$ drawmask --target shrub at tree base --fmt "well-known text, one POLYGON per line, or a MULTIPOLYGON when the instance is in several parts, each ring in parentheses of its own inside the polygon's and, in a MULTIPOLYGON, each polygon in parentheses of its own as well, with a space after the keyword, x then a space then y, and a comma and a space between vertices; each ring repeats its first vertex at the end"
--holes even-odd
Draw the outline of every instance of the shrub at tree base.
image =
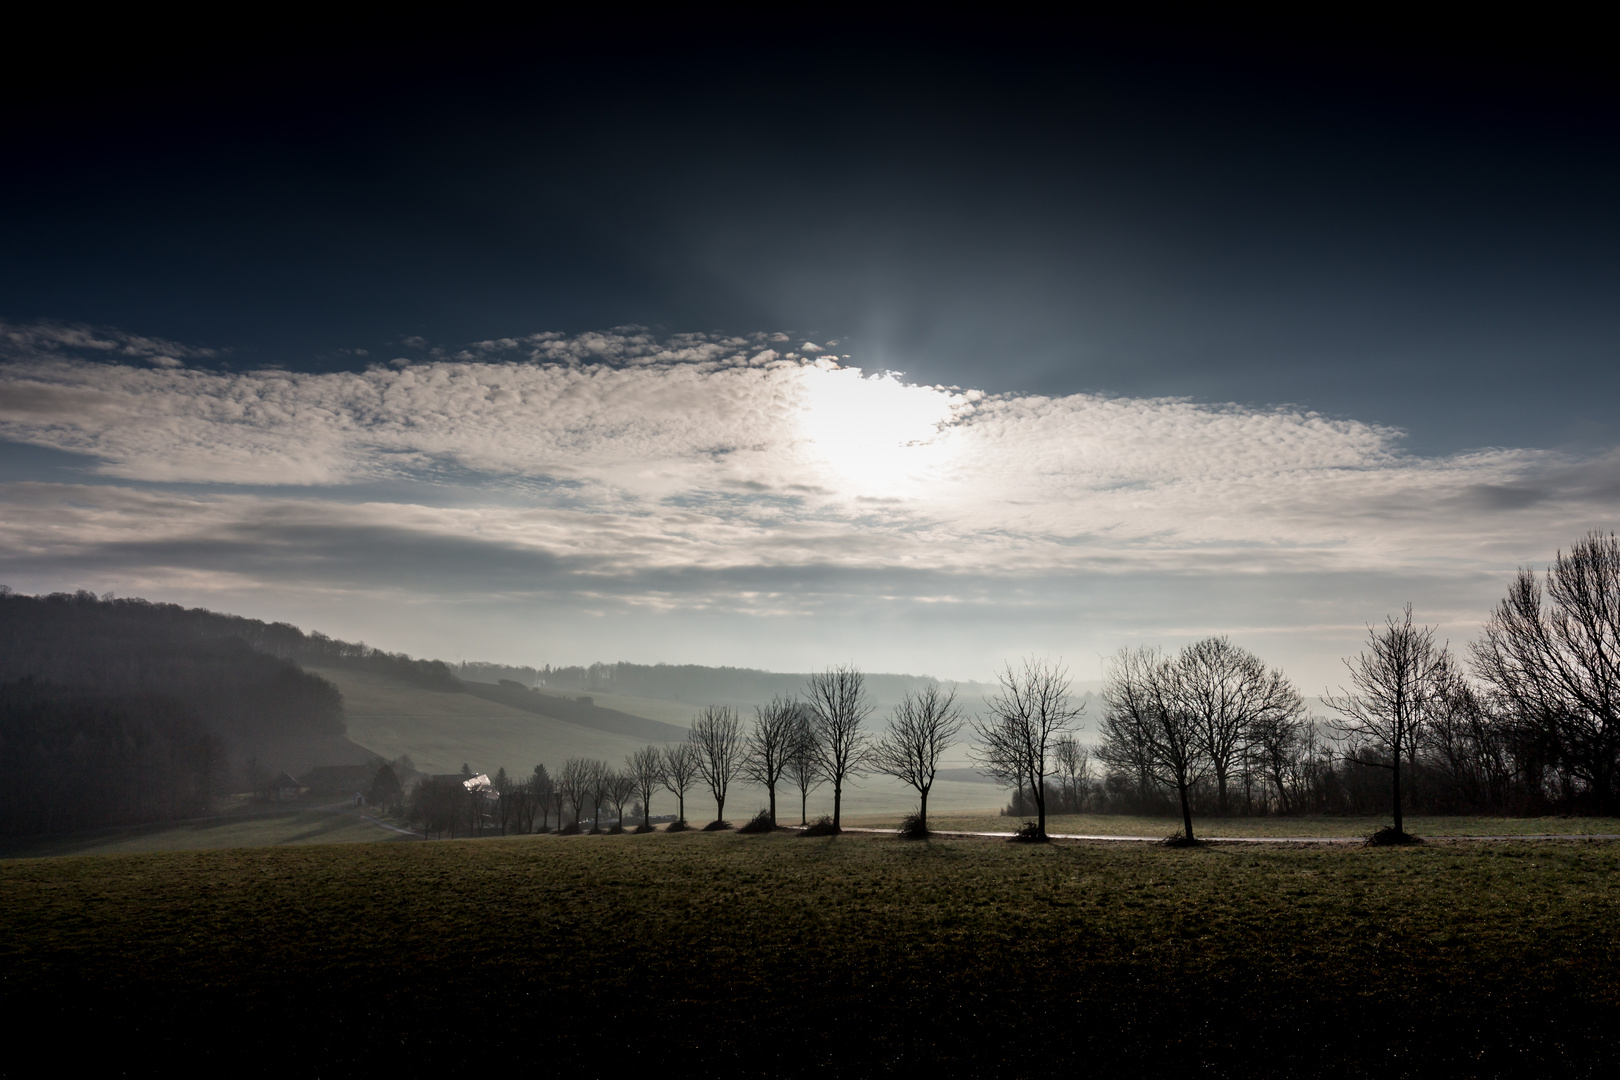
POLYGON ((842 830, 834 824, 830 816, 823 815, 799 831, 801 836, 829 836, 838 835, 842 830))
POLYGON ((709 823, 703 827, 702 831, 721 831, 733 829, 732 823, 722 820, 716 820, 709 823))
POLYGON ((1178 832, 1166 837, 1159 843, 1163 846, 1174 848, 1190 848, 1203 846, 1201 842, 1194 838, 1190 839, 1184 833, 1178 832))
POLYGON ((691 827, 683 820, 677 820, 667 825, 664 831, 667 833, 675 833, 689 831, 691 827))
POLYGON ((565 825, 558 829, 558 835, 578 835, 581 831, 577 822, 565 825))
POLYGON ((754 834, 769 833, 774 831, 775 826, 769 811, 762 809, 749 821, 738 829, 739 834, 754 834))
POLYGON ((639 835, 656 831, 656 827, 648 823, 643 822, 632 830, 633 834, 639 835))
POLYGON ((926 827, 924 820, 919 814, 909 814, 901 819, 898 831, 898 836, 903 839, 926 839, 929 835, 929 831, 926 827))
POLYGON ((1048 838, 1041 829, 1039 823, 1034 821, 1024 821, 1009 839, 1013 842, 1022 843, 1041 843, 1048 842, 1048 838))
POLYGON ((1421 839, 1393 826, 1386 826, 1379 829, 1369 836, 1366 842, 1368 846, 1401 846, 1418 844, 1423 843, 1421 839))
POLYGON ((626 830, 620 824, 616 824, 606 831, 611 835, 617 835, 624 834, 626 830))

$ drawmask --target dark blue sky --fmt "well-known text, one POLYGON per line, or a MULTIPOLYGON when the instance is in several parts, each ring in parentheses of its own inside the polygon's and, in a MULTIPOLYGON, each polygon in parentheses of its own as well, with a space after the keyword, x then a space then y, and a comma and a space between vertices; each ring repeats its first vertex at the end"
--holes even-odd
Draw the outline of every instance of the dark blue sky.
POLYGON ((879 26, 545 25, 272 35, 251 46, 121 48, 114 34, 47 81, 14 75, 0 204, 0 318, 100 325, 230 350, 231 364, 318 369, 400 354, 409 335, 447 346, 498 336, 643 324, 671 332, 784 330, 842 342, 860 364, 993 391, 1188 395, 1205 402, 1286 403, 1406 428, 1424 453, 1487 445, 1603 447, 1620 442, 1614 399, 1620 387, 1620 241, 1614 85, 1580 43, 1503 32, 1464 39, 1416 29, 1139 25, 914 28, 898 21, 879 26))

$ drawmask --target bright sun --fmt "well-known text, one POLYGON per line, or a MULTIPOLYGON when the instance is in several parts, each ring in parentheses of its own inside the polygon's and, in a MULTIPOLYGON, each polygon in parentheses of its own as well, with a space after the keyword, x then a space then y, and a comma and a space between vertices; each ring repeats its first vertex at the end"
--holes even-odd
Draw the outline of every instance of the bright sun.
POLYGON ((901 494, 897 489, 903 483, 922 479, 926 472, 938 466, 949 451, 944 426, 952 417, 952 395, 947 391, 903 384, 889 372, 865 378, 857 368, 805 367, 806 406, 800 421, 802 435, 814 445, 814 453, 836 473, 843 486, 862 494, 901 494))

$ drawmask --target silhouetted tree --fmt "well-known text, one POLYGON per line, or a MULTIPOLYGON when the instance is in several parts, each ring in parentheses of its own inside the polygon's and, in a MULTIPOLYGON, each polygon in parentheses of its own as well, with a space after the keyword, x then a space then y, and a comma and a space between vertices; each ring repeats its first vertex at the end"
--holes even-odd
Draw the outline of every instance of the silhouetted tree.
POLYGON ((871 759, 876 769, 913 787, 919 794, 918 826, 921 832, 927 832, 927 804, 929 792, 937 774, 940 759, 959 733, 964 721, 953 690, 944 691, 936 684, 929 684, 914 694, 908 692, 892 712, 888 733, 873 746, 871 759))
POLYGON ((1502 709, 1526 733, 1527 741, 1591 792, 1593 808, 1606 815, 1618 804, 1620 777, 1620 540, 1594 531, 1573 546, 1567 556, 1559 550, 1543 584, 1532 570, 1522 569, 1473 648, 1473 667, 1502 709))
POLYGON ((717 804, 716 823, 724 820, 723 808, 728 789, 741 763, 743 738, 739 719, 731 708, 726 706, 709 706, 695 719, 691 729, 690 742, 696 753, 696 771, 709 788, 717 804))
POLYGON ((535 766, 525 783, 528 795, 525 805, 528 813, 522 829, 527 832, 533 832, 535 828, 534 818, 537 812, 540 817, 539 827, 542 832, 547 830, 548 811, 554 788, 553 782, 543 762, 535 766))
POLYGON ((1200 742, 1196 715, 1184 707, 1178 684, 1181 673, 1179 666, 1155 649, 1144 647, 1118 652, 1105 671, 1103 696, 1109 710, 1104 722, 1105 746, 1140 747, 1149 774, 1158 782, 1176 789, 1182 814, 1185 841, 1195 841, 1191 811, 1191 790, 1210 766, 1200 742))
POLYGON ((664 749, 663 785, 676 796, 678 801, 677 821, 684 824, 686 820, 684 812, 684 795, 698 776, 697 751, 692 742, 687 741, 667 745, 664 749))
POLYGON ((626 758, 627 772, 633 778, 635 789, 643 809, 643 825, 650 827, 651 809, 650 805, 653 792, 666 782, 666 761, 663 753, 658 746, 649 745, 635 751, 626 758))
POLYGON ((821 768, 819 754, 809 712, 802 704, 797 704, 791 730, 785 773, 787 777, 801 794, 801 825, 807 825, 807 794, 826 781, 821 768))
POLYGON ((616 829, 622 832, 624 824, 624 808, 633 797, 636 790, 636 779, 628 772, 609 768, 605 770, 607 774, 607 795, 614 808, 616 829))
POLYGON ((786 770, 793 743, 794 730, 799 716, 798 704, 791 699, 784 699, 777 696, 768 705, 756 707, 754 724, 744 740, 742 763, 743 777, 768 791, 769 817, 773 828, 777 820, 776 788, 786 770))
POLYGON ((516 805, 515 794, 518 786, 511 780, 503 766, 499 767, 490 784, 495 796, 494 816, 502 837, 507 834, 508 825, 512 822, 516 805))
POLYGON ((1235 645, 1223 636, 1204 639, 1184 648, 1177 658, 1174 686, 1179 711, 1191 717, 1195 737, 1216 779, 1219 813, 1229 814, 1228 782, 1233 771, 1241 765, 1248 742, 1257 724, 1266 719, 1299 716, 1303 711, 1303 699, 1279 669, 1267 669, 1259 658, 1235 645))
POLYGON ((833 829, 841 829, 841 807, 843 788, 846 782, 864 775, 869 765, 870 743, 862 724, 873 709, 864 691, 864 676, 855 665, 840 665, 811 676, 807 685, 806 701, 818 764, 823 775, 832 783, 834 790, 833 829))
POLYGON ((571 758, 566 760, 556 779, 557 791, 567 801, 572 811, 572 820, 564 823, 559 816, 559 828, 565 831, 574 831, 585 816, 585 808, 591 796, 591 790, 594 778, 593 762, 583 758, 571 758))
POLYGON ((1028 780, 1037 811, 1037 836, 1046 837, 1046 778, 1050 773, 1055 742, 1072 728, 1083 708, 1074 706, 1069 695, 1070 682, 1066 667, 1030 657, 1016 670, 1008 662, 998 676, 1001 690, 988 701, 990 716, 973 724, 980 743, 974 754, 983 768, 1002 770, 1013 767, 1028 780))
POLYGON ((605 761, 590 759, 588 763, 589 778, 587 786, 589 802, 592 808, 591 820, 592 824, 591 833, 600 833, 600 809, 610 798, 616 774, 605 761))
POLYGON ((1086 788, 1090 781, 1090 750, 1070 733, 1057 738, 1054 747, 1055 773, 1063 779, 1063 791, 1071 812, 1078 813, 1085 811, 1086 788))
POLYGON ((1391 777, 1391 799, 1395 834, 1403 836, 1402 764, 1414 753, 1428 723, 1447 705, 1446 694, 1455 671, 1447 647, 1435 644, 1433 628, 1414 625, 1411 604, 1406 604, 1400 622, 1389 616, 1383 628, 1368 627, 1368 648, 1354 658, 1345 658, 1353 689, 1323 699, 1342 716, 1332 725, 1343 735, 1381 753, 1387 760, 1371 761, 1359 758, 1360 763, 1389 769, 1391 777))

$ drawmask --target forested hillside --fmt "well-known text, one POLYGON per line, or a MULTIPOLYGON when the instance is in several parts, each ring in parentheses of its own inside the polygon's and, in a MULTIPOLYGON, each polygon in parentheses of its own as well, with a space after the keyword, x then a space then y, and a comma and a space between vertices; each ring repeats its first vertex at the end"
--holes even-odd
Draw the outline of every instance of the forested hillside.
POLYGON ((269 767, 286 768, 313 755, 364 756, 346 740, 341 696, 333 683, 304 671, 293 657, 259 651, 249 639, 253 629, 279 631, 262 623, 140 600, 101 600, 87 592, 36 597, 0 592, 0 773, 7 777, 0 803, 0 831, 11 835, 173 819, 206 811, 210 799, 253 756, 269 767))

